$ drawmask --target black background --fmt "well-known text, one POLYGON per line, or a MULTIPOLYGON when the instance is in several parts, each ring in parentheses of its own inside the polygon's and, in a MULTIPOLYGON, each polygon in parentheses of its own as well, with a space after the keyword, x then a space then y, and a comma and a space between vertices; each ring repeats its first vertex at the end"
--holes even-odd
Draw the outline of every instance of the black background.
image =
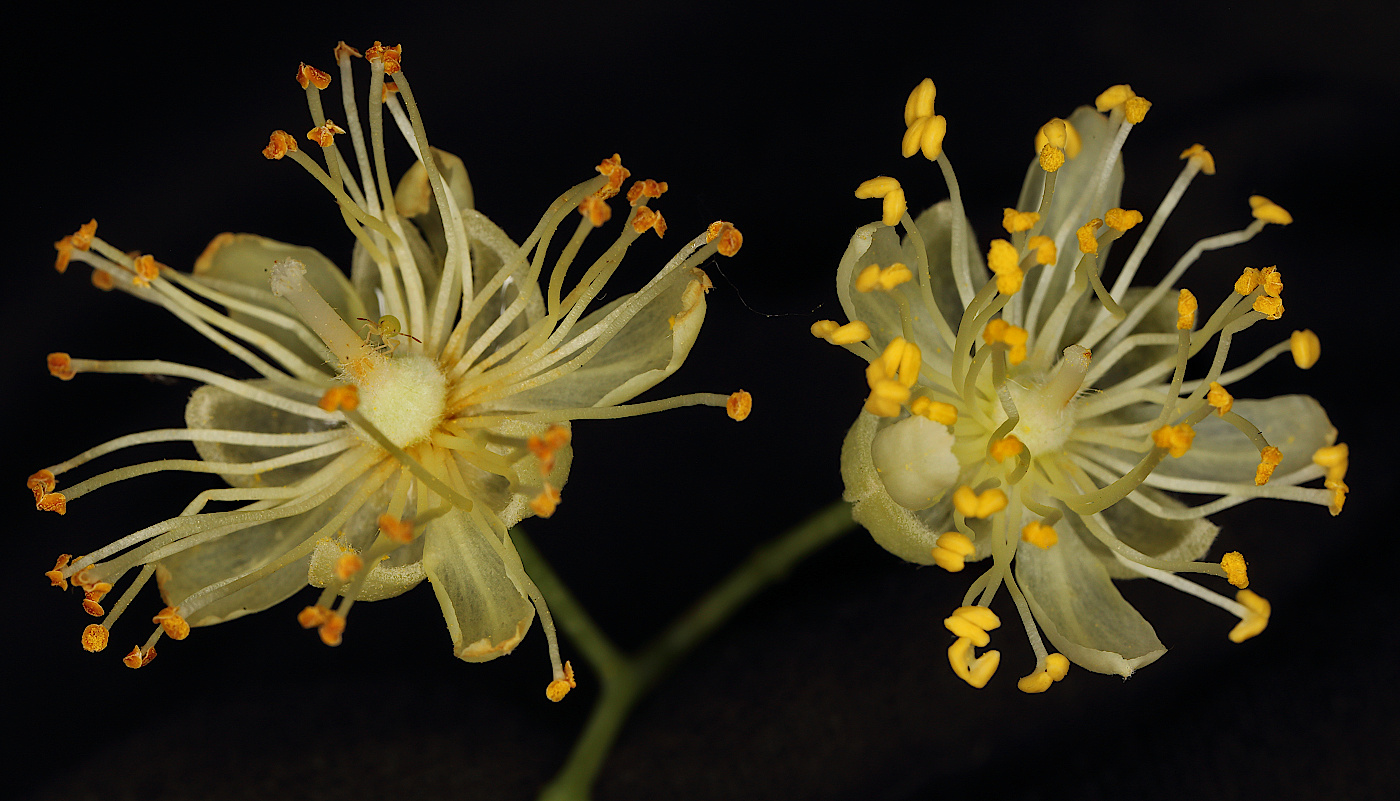
POLYGON ((689 361, 663 392, 751 390, 755 413, 740 426, 706 409, 575 426, 576 463, 558 515, 528 525, 534 539, 619 645, 637 647, 760 543, 840 495, 838 447, 865 394, 858 362, 805 333, 813 320, 838 316, 832 277, 850 231, 879 213, 851 191, 876 173, 899 176, 915 209, 942 199, 945 185, 927 162, 898 158, 902 102, 921 77, 933 76, 969 213, 984 245, 1019 192, 1035 127, 1123 81, 1156 104, 1127 142, 1124 206, 1151 211, 1179 170, 1178 152, 1199 140, 1216 155, 1218 175, 1198 178, 1147 259, 1144 276, 1160 275, 1194 240, 1245 225, 1248 194, 1265 193, 1298 221, 1202 259, 1186 279, 1206 305, 1243 266, 1279 265, 1286 279, 1286 318, 1238 337, 1235 364, 1301 326, 1320 333, 1324 358, 1308 373, 1278 359, 1236 394, 1315 394, 1352 448, 1351 499, 1339 519, 1316 507, 1254 502, 1214 518, 1225 528, 1212 554, 1240 548, 1275 613, 1267 633, 1239 646, 1224 638, 1233 620, 1212 607, 1143 581, 1124 588, 1172 650, 1126 682, 1077 669, 1045 695, 1025 697, 1014 684, 1032 665, 1017 625, 996 637, 1004 665, 986 690, 972 691, 948 670, 942 621, 972 578, 904 565, 855 531, 762 594, 635 711, 595 789, 601 799, 906 799, 957 793, 1009 798, 1380 798, 1397 789, 1395 567, 1394 266, 1396 64, 1388 49, 1400 25, 1381 3, 1330 9, 1254 2, 1146 12, 1093 2, 974 11, 958 7, 747 10, 727 4, 516 4, 508 10, 390 4, 362 14, 328 4, 235 11, 204 3, 172 15, 122 10, 82 15, 52 5, 11 44, 5 313, 6 531, 8 690, 2 702, 21 796, 41 798, 531 798, 562 762, 597 690, 580 658, 580 688, 559 706, 542 698, 549 668, 537 629, 512 656, 479 666, 454 660, 436 602, 426 585, 396 600, 357 606, 342 646, 331 650, 293 623, 297 601, 163 645, 153 666, 133 673, 118 658, 146 634, 152 591, 117 626, 108 652, 89 656, 76 643, 89 618, 42 579, 58 552, 82 553, 177 511, 204 482, 175 475, 130 481, 76 502, 64 519, 32 510, 23 476, 122 433, 179 424, 190 387, 131 376, 48 378, 43 355, 176 359, 245 377, 247 369, 156 308, 88 286, 86 266, 55 274, 50 243, 95 215, 105 240, 186 270, 215 233, 242 230, 316 247, 344 266, 352 245, 328 196, 294 165, 260 157, 269 130, 310 128, 293 72, 300 60, 331 70, 334 43, 400 42, 432 143, 466 159, 480 209, 520 239, 551 200, 616 149, 636 176, 667 180, 668 240, 634 247, 613 291, 635 288, 690 234, 723 217, 746 234, 739 257, 713 265, 708 323, 689 361))

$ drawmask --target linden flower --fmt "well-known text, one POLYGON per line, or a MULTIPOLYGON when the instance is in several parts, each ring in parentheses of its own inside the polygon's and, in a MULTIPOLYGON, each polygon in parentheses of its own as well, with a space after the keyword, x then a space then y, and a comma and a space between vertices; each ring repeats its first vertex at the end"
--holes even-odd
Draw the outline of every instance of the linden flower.
POLYGON ((1254 219, 1246 228, 1201 240, 1154 287, 1129 286, 1163 224, 1197 174, 1215 172, 1211 155, 1197 144, 1182 154, 1186 166, 1147 224, 1110 289, 1099 278, 1111 242, 1144 219, 1139 212, 1116 208, 1123 178, 1120 147, 1151 104, 1123 85, 1111 88, 1089 107, 1043 125, 1018 205, 1003 212, 1008 238, 992 240, 984 263, 962 209, 958 184, 941 142, 947 125, 933 113, 934 84, 925 80, 911 95, 905 111, 904 155, 920 151, 941 168, 952 197, 911 219, 898 181, 881 176, 861 186, 856 196, 883 198, 883 220, 857 229, 840 264, 836 286, 849 322, 819 321, 812 332, 865 358, 871 395, 843 445, 842 472, 855 516, 884 548, 909 561, 960 571, 968 561, 991 559, 945 624, 956 638, 948 653, 953 670, 975 688, 983 686, 999 665, 999 651, 976 654, 1000 622, 988 606, 1004 584, 1018 610, 1037 662, 1019 688, 1039 693, 1064 676, 1071 661, 1089 670, 1126 676, 1166 652, 1150 625, 1118 592, 1113 579, 1147 576, 1212 603, 1240 618, 1229 637, 1237 643, 1264 630, 1269 604, 1248 589, 1244 558, 1232 551, 1220 563, 1200 562, 1219 530, 1205 516, 1253 498, 1295 499, 1341 511, 1348 454, 1318 402, 1303 395, 1235 401, 1228 388, 1285 352, 1306 370, 1319 358, 1318 338, 1300 330, 1253 359, 1226 370, 1232 336, 1250 326, 1282 316, 1282 278, 1276 267, 1246 268, 1236 285, 1204 289, 1222 299, 1210 317, 1198 325, 1196 297, 1175 285, 1201 253, 1250 240, 1268 224, 1292 222, 1285 210, 1261 197, 1250 198, 1254 219), (1239 591, 1232 600, 1180 576, 1188 572, 1228 579, 1239 591), (1188 360, 1204 351, 1200 367, 1187 377, 1188 360), (1173 493, 1217 498, 1186 502, 1173 493), (1041 631, 1059 653, 1048 653, 1041 631))
POLYGON ((317 251, 246 234, 217 236, 187 275, 157 263, 148 255, 130 256, 95 236, 95 220, 58 243, 58 270, 77 260, 95 267, 94 280, 162 306, 251 367, 260 378, 240 381, 201 368, 163 361, 101 361, 50 354, 49 370, 64 381, 86 372, 153 374, 202 382, 187 404, 186 427, 123 436, 38 472, 29 481, 39 509, 64 513, 71 502, 114 482, 167 470, 216 473, 231 487, 202 491, 176 516, 142 529, 73 561, 65 554, 48 576, 58 587, 81 586, 86 611, 104 620, 87 628, 81 642, 89 652, 104 649, 112 626, 154 575, 165 603, 153 634, 124 658, 131 668, 149 663, 157 640, 268 608, 310 584, 325 590, 298 618, 330 645, 339 643, 352 603, 395 596, 428 579, 438 597, 458 658, 481 662, 511 652, 539 612, 554 665, 548 696, 557 701, 574 685, 571 668, 561 661, 546 601, 523 568, 507 529, 529 515, 552 515, 571 467, 570 420, 622 417, 686 405, 725 405, 736 420, 748 415, 750 396, 698 394, 621 406, 677 370, 702 328, 709 280, 697 266, 716 252, 732 256, 743 240, 733 225, 718 222, 686 244, 642 289, 600 306, 595 302, 631 245, 649 230, 663 236, 666 221, 647 205, 667 184, 638 180, 626 197, 630 205, 616 241, 565 290, 565 279, 586 236, 610 218, 609 202, 629 175, 616 155, 600 163, 597 176, 560 195, 521 246, 475 209, 462 160, 429 147, 410 86, 400 67, 400 48, 369 47, 368 138, 360 128, 350 61, 361 54, 342 43, 334 50, 342 79, 345 129, 325 117, 320 96, 331 76, 303 64, 296 75, 308 97, 313 127, 307 137, 322 150, 325 168, 300 151, 297 138, 275 131, 263 155, 295 160, 332 193, 356 242, 350 279, 317 251), (169 459, 113 469, 56 492, 56 477, 108 453, 143 443, 191 441, 202 459, 169 459), (391 192, 384 156, 385 109, 419 159, 391 192), (572 216, 578 225, 554 256, 545 293, 539 284, 555 232, 572 216), (102 609, 103 596, 135 572, 110 612, 102 609), (341 152, 346 128, 353 147, 341 152))

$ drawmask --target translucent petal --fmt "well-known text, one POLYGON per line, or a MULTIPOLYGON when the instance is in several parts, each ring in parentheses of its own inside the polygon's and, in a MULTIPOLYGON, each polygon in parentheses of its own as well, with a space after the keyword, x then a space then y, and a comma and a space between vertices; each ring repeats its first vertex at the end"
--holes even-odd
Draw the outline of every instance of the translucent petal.
MULTIPOLYGON (((1140 507, 1129 498, 1106 509, 1100 517, 1118 539, 1141 553, 1164 560, 1193 561, 1205 556, 1220 528, 1204 518, 1186 519, 1163 519, 1140 507)), ((1085 541, 1091 551, 1096 554, 1112 578, 1138 578, 1142 575, 1124 566, 1096 539, 1090 537, 1085 541)), ((1147 487, 1140 487, 1134 492, 1168 509, 1183 509, 1185 505, 1168 495, 1147 487)))
POLYGON ((1154 661, 1166 652, 1151 626, 1118 592, 1101 562, 1092 555, 1082 542, 1078 531, 1061 533, 1057 545, 1044 549, 1022 542, 1015 558, 1016 576, 1037 621, 1054 647, 1077 665, 1096 672, 1128 676, 1136 669, 1154 661))
POLYGON ((423 565, 441 606, 453 643, 454 653, 463 660, 474 662, 487 661, 510 652, 524 636, 534 617, 534 606, 508 575, 500 550, 505 549, 514 555, 514 547, 508 537, 502 542, 490 528, 478 525, 472 514, 455 510, 430 523, 424 546, 423 565))
POLYGON ((864 526, 879 545, 904 560, 921 564, 933 564, 932 551, 942 530, 934 530, 925 520, 947 517, 950 506, 949 496, 918 514, 899 504, 890 496, 871 458, 871 445, 881 419, 863 411, 846 436, 841 454, 841 471, 845 486, 844 499, 854 504, 852 514, 855 521, 864 526))
MULTIPOLYGON (((401 179, 394 193, 396 210, 403 217, 412 218, 422 231, 427 242, 435 253, 442 254, 447 250, 441 214, 431 189, 427 171, 421 161, 415 161, 401 179)), ((473 192, 465 165, 461 158, 449 152, 430 147, 437 168, 452 195, 459 211, 474 208, 473 192)))
MULTIPOLYGON (((1337 433, 1319 402, 1306 395, 1288 395, 1261 400, 1235 400, 1232 410, 1257 426, 1272 445, 1280 449, 1283 458, 1274 475, 1287 474, 1310 464, 1313 453, 1319 448, 1334 444, 1337 433)), ((1189 451, 1179 459, 1165 459, 1155 472, 1167 476, 1252 484, 1260 458, 1259 451, 1247 437, 1232 425, 1211 414, 1195 426, 1196 434, 1189 451)))
MULTIPOLYGON (((339 425, 329 421, 311 419, 269 407, 215 386, 205 385, 195 390, 186 406, 185 416, 187 428, 229 430, 263 433, 307 433, 327 430, 339 425)), ((264 460, 293 452, 290 448, 238 445, 207 442, 194 442, 202 461, 244 463, 264 460)), ((313 461, 292 465, 253 475, 220 474, 232 486, 284 486, 295 482, 313 473, 334 457, 327 457, 313 461)), ((262 379, 244 382, 267 391, 278 392, 277 385, 262 379)))
MULTIPOLYGON (((352 258, 351 282, 355 293, 362 301, 364 308, 372 310, 373 316, 369 313, 355 316, 374 319, 386 312, 375 293, 382 286, 379 268, 364 245, 357 238, 355 242, 352 258)), ((416 226, 410 222, 401 226, 409 251, 422 280, 426 298, 432 298, 439 282, 443 264, 443 252, 431 249, 416 226)), ((391 259, 395 258, 393 248, 386 243, 383 248, 384 255, 391 259)), ((358 331, 363 324, 351 318, 352 325, 358 331)))

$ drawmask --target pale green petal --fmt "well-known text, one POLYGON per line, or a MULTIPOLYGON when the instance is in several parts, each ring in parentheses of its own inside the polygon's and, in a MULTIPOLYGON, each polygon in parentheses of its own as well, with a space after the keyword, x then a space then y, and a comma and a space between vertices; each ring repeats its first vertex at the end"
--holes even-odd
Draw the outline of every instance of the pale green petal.
MULTIPOLYGON (((381 288, 381 276, 379 268, 364 245, 356 239, 352 256, 351 284, 356 295, 371 312, 355 316, 376 319, 384 312, 376 293, 381 288)), ((430 248, 417 227, 410 222, 401 226, 403 236, 415 265, 411 267, 418 270, 424 287, 425 297, 431 303, 441 275, 444 257, 443 253, 430 248)), ((382 253, 392 261, 395 257, 392 246, 385 242, 382 253)), ((352 326, 359 332, 364 324, 351 319, 352 326)))
POLYGON ((431 522, 425 535, 423 565, 441 606, 453 643, 454 653, 463 660, 474 662, 487 661, 510 652, 524 636, 535 616, 534 606, 507 573, 500 551, 504 549, 514 555, 514 547, 508 537, 502 543, 489 528, 477 525, 471 514, 455 509, 446 515, 431 522))
MULTIPOLYGON (((1336 431, 1319 402, 1306 395, 1286 395, 1263 400, 1235 400, 1232 410, 1259 428, 1271 445, 1280 449, 1283 458, 1274 475, 1283 475, 1309 465, 1314 451, 1335 443, 1336 431)), ((1194 427, 1196 434, 1189 451, 1179 459, 1165 459, 1154 472, 1164 476, 1253 484, 1256 467, 1260 461, 1259 451, 1245 435, 1212 413, 1194 427)))
MULTIPOLYGON (((412 218, 424 234, 424 238, 435 253, 442 254, 447 250, 441 214, 431 189, 427 171, 422 162, 415 160, 401 179, 394 193, 396 211, 403 217, 412 218)), ((438 171, 445 182, 460 212, 474 208, 473 192, 464 162, 457 155, 429 146, 438 171)))
POLYGON ((1154 661, 1166 652, 1149 623, 1120 595, 1100 561, 1093 556, 1081 541, 1079 531, 1061 533, 1056 545, 1045 550, 1025 542, 1020 543, 1015 560, 1017 579, 1038 623, 1057 650, 1073 662, 1091 671, 1128 676, 1136 669, 1154 661))
MULTIPOLYGON (((204 385, 195 390, 186 406, 185 417, 187 427, 191 429, 233 430, 260 433, 284 433, 299 434, 323 431, 336 427, 338 423, 308 418, 270 407, 212 385, 204 385)), ((261 446, 234 445, 209 442, 193 442, 201 458, 208 462, 246 463, 264 460, 291 453, 293 449, 261 446)), ((254 475, 220 474, 231 486, 280 486, 290 484, 313 473, 332 458, 328 457, 280 468, 254 475)), ((278 386, 269 381, 261 379, 244 382, 251 386, 277 393, 278 386)))
MULTIPOLYGON (((1175 359, 1177 344, 1139 346, 1129 350, 1096 380, 1093 388, 1106 389, 1116 385, 1127 378, 1166 359, 1175 359)), ((1145 315, 1133 330, 1134 334, 1148 334, 1175 333, 1178 318, 1176 293, 1166 293, 1145 315)), ((1077 306, 1068 323, 1063 340, 1055 350, 1058 354, 1066 345, 1078 343, 1103 307, 1091 290, 1077 306)), ((1119 304, 1130 313, 1152 291, 1152 287, 1130 287, 1119 304)), ((1101 358, 1105 355, 1095 351, 1094 358, 1101 358)))
MULTIPOLYGON (((1193 561, 1205 556, 1220 528, 1204 518, 1184 519, 1162 519, 1135 504, 1130 497, 1104 510, 1100 517, 1118 539, 1141 553, 1164 560, 1181 561, 1193 561)), ((1139 578, 1141 574, 1124 566, 1096 539, 1091 537, 1086 541, 1089 548, 1100 560, 1113 578, 1139 578)), ((1185 505, 1168 495, 1145 486, 1141 486, 1134 492, 1167 509, 1184 509, 1185 505)))
POLYGON ((932 553, 939 535, 946 531, 946 526, 935 530, 929 521, 948 520, 951 500, 947 497, 932 507, 917 513, 898 504, 889 494, 871 458, 871 444, 881 419, 863 411, 846 436, 841 454, 841 471, 845 486, 844 499, 854 504, 852 514, 855 521, 865 527, 879 545, 904 560, 921 564, 933 564, 932 553))
MULTIPOLYGON (((581 368, 535 388, 514 394, 495 405, 516 410, 579 408, 624 403, 664 379, 680 367, 698 336, 705 314, 704 290, 711 285, 702 270, 693 268, 674 271, 664 278, 659 294, 646 304, 581 368)), ((574 328, 575 335, 583 335, 596 325, 602 325, 604 330, 614 325, 606 320, 634 303, 635 295, 627 295, 582 319, 574 328)), ((570 340, 560 346, 568 349, 570 340)))

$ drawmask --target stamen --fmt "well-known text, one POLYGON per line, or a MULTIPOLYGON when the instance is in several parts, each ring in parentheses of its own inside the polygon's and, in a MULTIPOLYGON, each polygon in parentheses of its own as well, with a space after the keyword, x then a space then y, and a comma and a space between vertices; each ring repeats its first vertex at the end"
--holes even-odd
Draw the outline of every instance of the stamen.
POLYGON ((1247 564, 1242 554, 1236 550, 1223 555, 1220 563, 1230 584, 1240 589, 1248 588, 1247 564))
POLYGON ((1310 369, 1320 359, 1320 341, 1317 335, 1308 329, 1294 331, 1290 337, 1289 346, 1296 365, 1302 369, 1310 369))

